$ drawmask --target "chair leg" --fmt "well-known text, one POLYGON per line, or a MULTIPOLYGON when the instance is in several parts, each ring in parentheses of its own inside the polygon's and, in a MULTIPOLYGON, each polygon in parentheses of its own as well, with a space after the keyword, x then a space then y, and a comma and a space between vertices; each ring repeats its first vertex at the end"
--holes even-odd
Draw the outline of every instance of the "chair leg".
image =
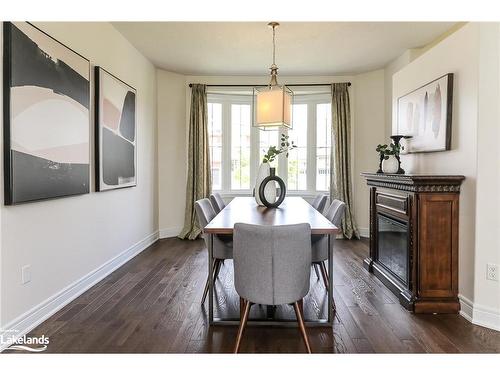
POLYGON ((313 267, 316 274, 318 281, 320 278, 320 273, 319 275, 318 265, 317 263, 313 263, 313 267))
POLYGON ((239 327, 237 335, 236 343, 234 348, 234 352, 235 354, 239 352, 239 349, 243 333, 244 330, 248 320, 249 310, 251 305, 250 301, 245 301, 244 299, 244 306, 243 316, 241 320, 240 321, 239 327))
POLYGON ((326 289, 328 290, 329 287, 328 274, 325 263, 323 262, 321 262, 320 265, 320 267, 324 283, 326 289))
POLYGON ((216 262, 214 273, 214 283, 217 278, 222 265, 223 260, 217 259, 216 262))
POLYGON ((240 300, 239 304, 240 312, 240 321, 244 320, 243 319, 244 312, 245 306, 245 300, 241 297, 238 299, 240 300))
MULTIPOLYGON (((320 263, 321 266, 321 270, 325 286, 326 289, 329 290, 329 281, 328 274, 325 263, 323 262, 320 263)), ((336 306, 335 301, 333 297, 333 290, 331 292, 332 306, 332 310, 335 314, 336 309, 336 306)))
POLYGON ((307 352, 310 354, 312 353, 310 346, 309 341, 305 327, 302 313, 300 304, 302 303, 302 299, 301 301, 295 302, 294 305, 295 314, 296 314, 299 325, 299 328, 301 332, 303 340, 305 344, 307 352))
MULTIPOLYGON (((207 275, 207 280, 205 285, 204 292, 202 298, 201 304, 203 305, 204 304, 208 293, 209 287, 209 278, 207 275)), ((218 273, 217 269, 220 261, 219 259, 214 259, 213 264, 214 275, 214 281, 217 277, 216 272, 218 273)))

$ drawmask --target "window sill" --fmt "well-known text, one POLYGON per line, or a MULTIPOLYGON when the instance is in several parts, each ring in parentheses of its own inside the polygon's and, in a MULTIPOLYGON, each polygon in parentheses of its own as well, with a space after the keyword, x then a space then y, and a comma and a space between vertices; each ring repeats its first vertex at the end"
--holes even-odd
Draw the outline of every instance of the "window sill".
MULTIPOLYGON (((287 191, 287 196, 294 196, 302 197, 306 199, 317 197, 315 196, 319 194, 324 194, 328 195, 330 193, 327 191, 287 191)), ((220 194, 224 198, 230 198, 239 197, 252 196, 252 190, 223 191, 219 191, 213 190, 220 194)))

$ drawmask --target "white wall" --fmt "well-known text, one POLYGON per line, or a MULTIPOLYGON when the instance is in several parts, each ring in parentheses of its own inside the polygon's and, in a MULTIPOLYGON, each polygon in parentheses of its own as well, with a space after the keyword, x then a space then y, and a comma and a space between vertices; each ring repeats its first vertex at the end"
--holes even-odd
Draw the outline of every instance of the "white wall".
MULTIPOLYGON (((223 84, 267 84, 269 78, 264 74, 260 76, 185 76, 183 91, 185 107, 181 111, 182 101, 176 97, 174 105, 166 106, 164 98, 175 97, 181 88, 181 75, 158 70, 158 74, 159 164, 159 173, 160 189, 159 193, 160 209, 159 217, 161 237, 177 235, 183 225, 184 215, 186 172, 187 134, 191 91, 188 83, 223 84), (175 166, 179 171, 179 176, 175 178, 167 178, 169 165, 174 161, 179 164, 175 166), (169 192, 178 192, 179 196, 173 195, 169 192), (181 206, 183 211, 177 211, 181 206), (177 125, 180 129, 173 129, 177 125), (184 124, 180 123, 184 118, 184 124)), ((375 72, 352 76, 311 76, 279 77, 279 83, 312 83, 353 82, 350 89, 353 133, 353 189, 356 219, 363 235, 368 235, 368 191, 364 180, 359 177, 359 173, 365 171, 375 171, 378 165, 377 156, 374 150, 377 143, 384 139, 384 76, 383 69, 375 72)))
POLYGON ((479 86, 478 108, 477 189, 476 212, 476 219, 474 305, 473 321, 477 321, 493 328, 500 329, 500 283, 485 279, 487 263, 500 264, 500 198, 500 157, 498 149, 500 134, 500 23, 486 23, 480 25, 479 86))
POLYGON ((398 71, 411 62, 414 58, 415 50, 407 50, 400 56, 392 61, 384 67, 384 71, 385 77, 384 76, 385 102, 385 118, 386 122, 385 127, 386 130, 385 135, 385 140, 384 144, 389 143, 389 138, 392 134, 392 83, 393 75, 398 71))
MULTIPOLYGON (((43 30, 88 58, 93 64, 102 66, 137 89, 137 187, 109 191, 11 206, 0 206, 1 241, 1 316, 0 327, 5 328, 15 327, 21 317, 36 306, 50 300, 56 296, 66 288, 141 241, 152 241, 158 227, 157 223, 156 106, 156 76, 154 66, 146 59, 108 23, 35 23, 43 30), (21 285, 21 266, 31 264, 31 282, 21 285)), ((92 167, 90 187, 94 187, 92 167)))
POLYGON ((384 86, 385 74, 383 69, 359 75, 354 77, 353 93, 354 103, 352 104, 353 116, 352 140, 354 153, 353 164, 353 179, 354 213, 358 227, 362 236, 369 237, 369 190, 365 179, 359 174, 363 172, 376 172, 378 168, 379 158, 375 150, 377 145, 381 143, 386 143, 385 130, 385 105, 384 86))
POLYGON ((190 103, 186 104, 186 76, 159 70, 157 70, 158 152, 159 207, 159 220, 160 236, 163 238, 177 236, 183 227, 186 196, 186 188, 187 168, 186 157, 187 153, 186 108, 190 103))
POLYGON ((496 52, 490 48, 495 42, 491 30, 488 37, 482 37, 485 25, 469 23, 427 51, 393 75, 392 107, 393 111, 393 131, 395 131, 397 98, 406 93, 446 73, 454 73, 454 90, 452 140, 451 151, 406 155, 402 156, 403 168, 410 173, 447 174, 464 174, 466 178, 462 186, 460 199, 459 250, 459 288, 463 313, 478 324, 489 325, 474 318, 477 312, 476 297, 481 299, 489 311, 496 311, 498 315, 498 283, 489 285, 484 289, 486 270, 486 260, 493 261, 499 250, 497 245, 491 239, 491 233, 498 235, 498 225, 494 226, 495 220, 489 220, 495 213, 491 213, 491 203, 483 199, 498 199, 498 190, 492 182, 496 177, 490 174, 492 168, 498 171, 498 159, 492 158, 492 152, 498 145, 491 145, 490 135, 495 137, 493 128, 498 128, 498 96, 498 87, 494 87, 498 81, 498 70, 494 73, 498 58, 498 39, 496 52), (484 290, 484 296, 476 295, 478 289, 484 290), (486 210, 490 213, 489 217, 484 216, 486 210), (491 63, 492 55, 497 57, 491 63))

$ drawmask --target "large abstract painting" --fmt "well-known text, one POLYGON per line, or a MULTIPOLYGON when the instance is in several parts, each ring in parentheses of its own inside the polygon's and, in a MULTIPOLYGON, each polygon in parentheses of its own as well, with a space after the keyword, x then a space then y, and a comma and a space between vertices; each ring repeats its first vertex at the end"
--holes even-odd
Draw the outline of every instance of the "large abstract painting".
POLYGON ((449 150, 451 145, 452 100, 453 96, 453 74, 449 73, 399 98, 397 105, 397 134, 412 136, 407 142, 408 146, 406 151, 411 153, 449 150))
POLYGON ((89 193, 90 125, 89 105, 90 99, 90 62, 80 55, 62 44, 29 23, 19 22, 14 23, 4 22, 4 169, 5 189, 4 200, 6 205, 85 193, 89 193))
POLYGON ((133 186, 136 186, 136 90, 100 67, 95 67, 96 107, 96 190, 100 191, 133 186))

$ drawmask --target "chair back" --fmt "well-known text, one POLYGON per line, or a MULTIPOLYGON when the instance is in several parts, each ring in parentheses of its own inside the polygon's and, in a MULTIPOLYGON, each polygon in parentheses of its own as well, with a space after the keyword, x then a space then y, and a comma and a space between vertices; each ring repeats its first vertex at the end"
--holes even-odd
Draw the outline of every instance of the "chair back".
POLYGON ((217 215, 220 211, 222 211, 226 205, 224 201, 219 193, 212 193, 210 196, 210 201, 217 215))
POLYGON ((327 195, 323 194, 318 194, 315 198, 312 203, 312 205, 315 209, 321 213, 322 213, 326 204, 327 199, 327 195))
MULTIPOLYGON (((195 201, 195 209, 199 225, 203 229, 216 215, 216 214, 211 204, 209 199, 205 198, 195 201)), ((208 240, 203 233, 203 237, 205 241, 208 247, 208 240)))
POLYGON ((311 229, 308 223, 279 226, 264 226, 240 223, 236 223, 234 229, 233 255, 234 261, 234 282, 237 293, 243 298, 254 303, 269 305, 277 305, 291 303, 301 300, 309 291, 310 268, 311 258, 311 229))
POLYGON ((343 215, 344 215, 345 207, 345 203, 339 200, 335 199, 331 204, 328 209, 325 215, 325 217, 335 225, 335 226, 340 227, 343 215))

